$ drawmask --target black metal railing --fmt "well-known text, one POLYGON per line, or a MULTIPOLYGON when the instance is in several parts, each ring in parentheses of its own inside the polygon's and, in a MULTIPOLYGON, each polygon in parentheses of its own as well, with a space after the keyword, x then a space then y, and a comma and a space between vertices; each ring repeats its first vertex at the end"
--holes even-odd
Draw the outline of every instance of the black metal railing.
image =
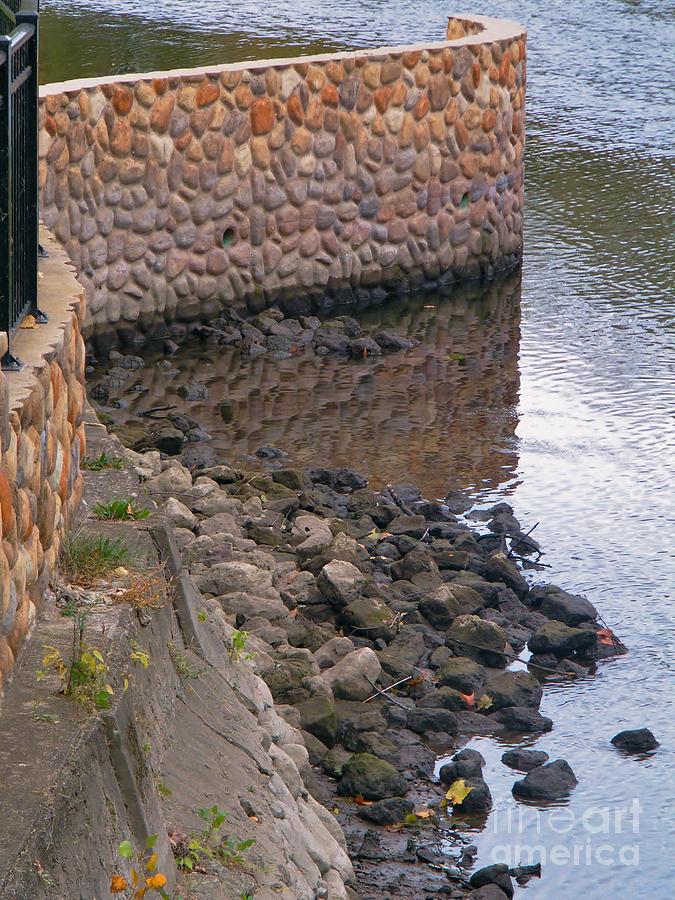
POLYGON ((21 364, 11 353, 11 335, 27 314, 31 314, 39 321, 45 321, 38 308, 38 73, 39 0, 0 0, 0 332, 7 333, 8 349, 2 360, 2 368, 17 368, 21 364))

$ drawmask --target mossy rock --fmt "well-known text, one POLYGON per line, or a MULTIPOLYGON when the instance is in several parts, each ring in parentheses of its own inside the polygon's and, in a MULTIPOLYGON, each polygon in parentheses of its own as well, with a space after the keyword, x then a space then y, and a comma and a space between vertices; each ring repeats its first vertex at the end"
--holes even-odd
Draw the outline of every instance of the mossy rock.
POLYGON ((358 753, 351 757, 348 762, 344 765, 342 778, 338 785, 338 793, 342 795, 356 796, 360 795, 367 800, 377 800, 404 795, 408 789, 408 784, 393 765, 368 753, 358 753))

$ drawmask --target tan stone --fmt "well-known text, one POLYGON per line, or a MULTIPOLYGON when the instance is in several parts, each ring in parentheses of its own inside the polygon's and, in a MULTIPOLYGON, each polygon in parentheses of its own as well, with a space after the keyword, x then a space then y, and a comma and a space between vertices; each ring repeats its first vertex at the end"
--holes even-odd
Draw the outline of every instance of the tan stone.
POLYGON ((250 112, 251 124, 251 130, 254 135, 260 135, 265 134, 271 131, 275 121, 274 108, 272 102, 269 98, 256 98, 252 103, 250 112))

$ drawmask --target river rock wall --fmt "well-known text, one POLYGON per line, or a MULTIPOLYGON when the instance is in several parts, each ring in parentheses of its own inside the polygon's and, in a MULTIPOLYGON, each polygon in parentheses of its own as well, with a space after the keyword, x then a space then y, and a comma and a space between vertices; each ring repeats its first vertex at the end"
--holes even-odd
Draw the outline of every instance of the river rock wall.
POLYGON ((365 298, 373 292, 486 274, 516 261, 521 253, 525 82, 525 31, 514 23, 478 18, 450 19, 444 43, 157 74, 124 76, 46 86, 41 90, 40 182, 43 219, 70 255, 86 291, 91 325, 99 329, 112 325, 137 333, 149 330, 157 319, 188 321, 218 317, 228 305, 256 311, 276 301, 298 313, 365 298))
POLYGON ((12 353, 23 360, 22 371, 0 373, 0 512, 2 541, 0 548, 0 694, 23 644, 32 627, 50 577, 57 563, 60 540, 69 517, 81 500, 83 483, 79 465, 86 447, 83 420, 86 397, 84 387, 85 350, 81 332, 85 314, 84 290, 77 282, 63 252, 43 233, 41 240, 50 248, 51 258, 40 263, 39 307, 50 316, 47 325, 21 328, 12 341, 12 353))

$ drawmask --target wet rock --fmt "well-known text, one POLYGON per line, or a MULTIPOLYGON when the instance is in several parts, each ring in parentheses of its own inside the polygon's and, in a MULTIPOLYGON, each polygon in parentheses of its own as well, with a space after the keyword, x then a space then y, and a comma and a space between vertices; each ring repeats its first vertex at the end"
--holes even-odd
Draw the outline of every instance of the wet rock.
POLYGON ((631 753, 643 753, 653 751, 660 745, 651 731, 647 728, 643 728, 632 730, 625 730, 617 734, 611 739, 611 743, 620 750, 631 753))
POLYGON ((471 875, 469 882, 470 886, 474 888, 485 888, 493 885, 499 888, 503 895, 511 899, 515 893, 507 864, 498 863, 480 869, 471 875))
POLYGON ((179 454, 185 442, 185 436, 183 432, 171 425, 165 425, 149 433, 147 438, 142 440, 133 447, 138 451, 152 447, 170 456, 179 454))
POLYGON ((368 800, 380 800, 393 797, 399 797, 407 794, 408 786, 406 781, 392 765, 369 754, 354 754, 343 768, 343 774, 337 789, 340 795, 362 796, 368 800))
POLYGON ((569 765, 565 760, 559 759, 529 771, 525 778, 513 784, 512 792, 515 798, 533 800, 556 800, 568 795, 578 781, 569 765))
POLYGON ((438 672, 440 685, 450 687, 466 694, 477 693, 481 691, 485 683, 487 676, 485 668, 474 660, 466 657, 452 657, 443 664, 438 672))
POLYGON ((453 490, 448 492, 445 498, 445 502, 449 509, 454 514, 460 514, 471 508, 473 502, 467 494, 461 491, 453 490))
POLYGON ((264 445, 254 451, 254 455, 261 459, 276 459, 286 455, 281 449, 270 446, 264 445))
POLYGON ((460 778, 464 779, 469 778, 482 777, 482 770, 486 763, 485 759, 478 751, 470 749, 466 749, 461 751, 453 756, 451 762, 442 766, 439 772, 439 777, 442 784, 449 785, 460 778))
POLYGON ((199 401, 207 398, 208 394, 208 389, 206 385, 200 382, 187 382, 187 383, 180 385, 177 392, 181 398, 191 401, 199 401))
POLYGON ((471 900, 505 900, 508 895, 496 884, 488 884, 483 887, 477 888, 465 896, 471 900))
POLYGON ((401 797, 393 797, 378 801, 369 806, 359 806, 358 815, 362 818, 380 825, 393 825, 404 821, 406 817, 412 813, 414 809, 414 804, 407 800, 401 797))
POLYGON ((334 666, 323 671, 322 678, 330 685, 336 698, 346 700, 362 700, 374 693, 374 684, 379 676, 381 668, 377 655, 371 648, 366 647, 354 651, 346 655, 334 666))
POLYGON ((353 754, 339 746, 334 747, 322 758, 321 765, 326 774, 333 778, 338 779, 342 777, 344 767, 353 754))
POLYGON ((466 813, 488 812, 492 807, 492 797, 487 782, 479 775, 464 778, 466 786, 471 788, 471 790, 459 805, 454 808, 457 810, 466 813))
POLYGON ((316 483, 324 484, 336 491, 344 493, 361 489, 367 487, 368 481, 361 475, 353 469, 348 467, 342 467, 335 469, 319 468, 309 470, 308 474, 312 481, 316 483))
POLYGON ((549 755, 544 751, 539 751, 521 748, 518 748, 507 751, 502 755, 501 760, 504 764, 510 768, 525 772, 529 772, 533 769, 543 765, 549 760, 549 755))
POLYGON ((532 653, 551 653, 559 659, 577 653, 582 653, 594 645, 596 641, 595 633, 588 629, 572 628, 561 622, 549 621, 538 629, 528 642, 528 646, 532 653))
POLYGON ((333 560, 325 565, 320 571, 317 581, 318 588, 326 599, 338 610, 342 609, 357 598, 366 584, 366 579, 360 571, 351 563, 340 560, 333 560))
POLYGON ((494 623, 485 621, 473 615, 462 615, 456 618, 448 630, 446 641, 447 645, 455 654, 468 657, 488 666, 501 667, 506 666, 507 658, 504 653, 506 646, 506 636, 503 629, 494 623))
POLYGON ((399 515, 390 522, 386 529, 393 535, 407 535, 419 539, 426 533, 428 527, 426 521, 422 515, 399 515))
POLYGON ((398 680, 412 674, 414 666, 419 662, 425 651, 424 639, 422 634, 402 631, 387 648, 377 652, 383 670, 394 680, 398 680))
POLYGON ((330 325, 323 324, 319 327, 315 333, 312 341, 314 348, 321 349, 328 353, 332 353, 348 355, 350 350, 350 339, 343 329, 330 325))
POLYGON ((332 747, 335 742, 337 729, 337 721, 334 704, 329 700, 323 697, 314 697, 297 705, 296 708, 300 715, 302 729, 313 735, 328 747, 332 747))
POLYGON ((391 566, 390 571, 391 577, 395 580, 407 580, 412 581, 414 576, 422 572, 429 572, 438 574, 438 568, 431 555, 422 550, 413 550, 391 566))
POLYGON ((453 688, 443 686, 419 699, 416 704, 418 708, 440 708, 449 710, 454 712, 459 711, 463 711, 467 709, 467 696, 453 688))
POLYGON ((384 602, 376 598, 360 597, 348 604, 342 611, 341 615, 349 633, 353 635, 371 640, 383 640, 388 641, 392 639, 396 633, 393 623, 393 614, 384 602))
POLYGON ((526 707, 506 707, 494 713, 491 717, 507 731, 519 733, 537 733, 550 731, 554 725, 551 719, 543 716, 536 710, 526 707))
POLYGON ((491 709, 495 711, 507 707, 529 707, 538 708, 542 697, 542 688, 539 682, 533 677, 524 672, 507 671, 490 679, 483 690, 490 697, 492 702, 491 709))
POLYGON ((363 358, 382 355, 382 350, 379 344, 370 337, 365 336, 351 340, 349 347, 351 356, 357 358, 363 358))
POLYGON ((408 713, 407 722, 407 727, 411 730, 419 734, 424 734, 430 732, 441 732, 445 734, 453 735, 457 733, 457 722, 454 713, 448 710, 440 708, 415 708, 408 713))
POLYGON ((482 597, 475 591, 469 587, 452 584, 447 584, 440 587, 429 595, 423 598, 419 605, 419 610, 434 628, 446 630, 458 616, 473 615, 485 606, 482 597))
POLYGON ((293 491, 300 491, 308 489, 311 483, 309 478, 303 471, 298 469, 287 468, 278 470, 272 474, 273 481, 283 485, 293 491))
POLYGON ((546 585, 534 588, 528 598, 528 603, 544 615, 551 619, 557 620, 572 628, 584 623, 597 621, 597 611, 591 602, 582 596, 571 594, 554 585, 546 585))
POLYGON ((382 329, 373 334, 373 338, 379 345, 382 349, 390 351, 406 350, 415 346, 415 341, 390 332, 382 329))
POLYGON ((528 595, 529 590, 529 586, 517 565, 502 552, 498 552, 492 554, 485 563, 484 574, 487 579, 494 582, 503 582, 508 587, 512 589, 520 599, 528 595))
POLYGON ((217 454, 215 449, 210 444, 204 443, 199 443, 195 444, 191 444, 181 452, 182 463, 192 470, 199 470, 207 468, 215 464, 217 460, 217 454))

